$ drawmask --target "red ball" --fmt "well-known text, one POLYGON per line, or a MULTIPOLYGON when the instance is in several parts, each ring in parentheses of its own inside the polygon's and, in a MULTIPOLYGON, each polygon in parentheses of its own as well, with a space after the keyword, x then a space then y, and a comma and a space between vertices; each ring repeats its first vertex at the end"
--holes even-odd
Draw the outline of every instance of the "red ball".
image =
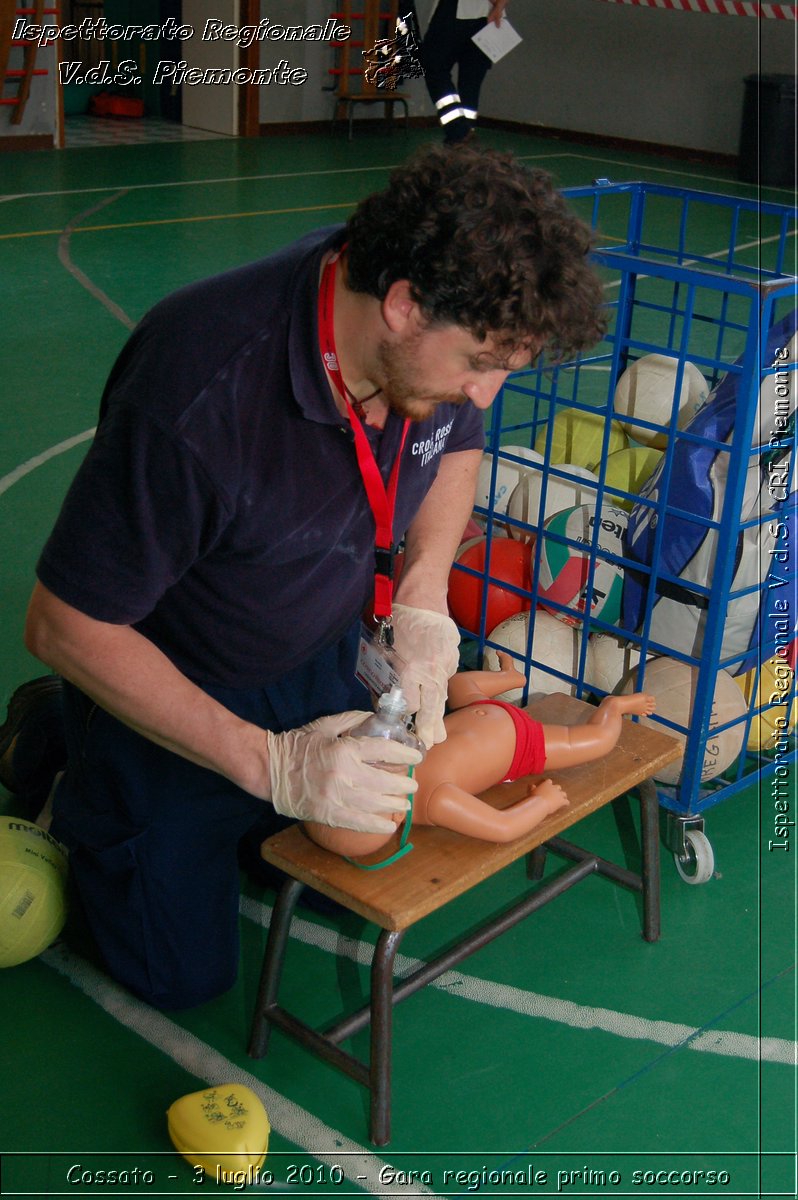
MULTIPOLYGON (((493 537, 490 550, 488 591, 486 605, 485 629, 488 634, 510 616, 531 609, 531 568, 533 544, 504 537, 493 537), (501 585, 507 584, 527 592, 525 597, 501 585)), ((484 579, 467 573, 453 566, 449 579, 448 600, 452 617, 459 625, 473 633, 479 632, 483 603, 484 579)), ((455 562, 477 571, 485 571, 487 537, 483 536, 461 546, 455 562)))

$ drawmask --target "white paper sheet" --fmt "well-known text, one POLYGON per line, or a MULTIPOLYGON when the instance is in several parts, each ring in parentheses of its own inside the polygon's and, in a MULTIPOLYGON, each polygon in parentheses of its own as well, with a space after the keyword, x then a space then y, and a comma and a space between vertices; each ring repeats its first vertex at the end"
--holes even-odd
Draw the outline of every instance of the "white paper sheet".
POLYGON ((473 41, 494 63, 498 61, 518 45, 523 40, 505 16, 498 27, 491 22, 473 36, 473 41))

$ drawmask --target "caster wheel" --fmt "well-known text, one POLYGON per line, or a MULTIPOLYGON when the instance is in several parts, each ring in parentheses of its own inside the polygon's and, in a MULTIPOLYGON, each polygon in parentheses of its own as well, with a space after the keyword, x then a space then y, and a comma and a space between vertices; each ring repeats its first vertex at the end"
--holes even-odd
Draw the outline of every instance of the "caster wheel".
POLYGON ((682 880, 688 884, 693 885, 703 884, 711 879, 714 871, 714 855, 711 844, 705 834, 698 830, 693 829, 685 831, 685 855, 674 854, 674 859, 677 871, 682 880))

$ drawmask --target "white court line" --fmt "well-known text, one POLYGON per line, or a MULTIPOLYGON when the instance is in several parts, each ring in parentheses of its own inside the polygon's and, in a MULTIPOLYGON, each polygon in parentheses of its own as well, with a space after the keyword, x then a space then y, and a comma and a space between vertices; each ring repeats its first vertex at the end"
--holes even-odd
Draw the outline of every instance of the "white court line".
POLYGON ((82 221, 110 205, 127 194, 124 189, 100 200, 71 219, 65 227, 60 236, 57 250, 59 261, 80 286, 84 287, 94 299, 98 301, 110 314, 130 331, 134 329, 136 323, 116 302, 73 262, 71 255, 71 240, 73 232, 77 229, 82 221))
MULTIPOLYGON (((12 200, 26 200, 57 196, 87 196, 93 192, 117 192, 122 187, 125 191, 132 192, 148 191, 160 187, 204 187, 210 184, 245 184, 273 179, 315 179, 328 175, 356 175, 396 169, 401 163, 392 162, 370 167, 335 167, 313 170, 287 170, 283 172, 269 172, 263 175, 221 175, 213 179, 178 179, 142 184, 111 184, 94 187, 73 187, 47 192, 11 192, 0 197, 0 203, 6 203, 12 200)), ((537 154, 517 155, 518 162, 539 161, 550 158, 574 158, 588 162, 615 162, 610 158, 591 158, 587 155, 579 155, 563 149, 549 154, 537 154)), ((668 172, 666 167, 652 167, 653 171, 668 172)), ((673 175, 690 175, 690 172, 671 171, 673 175)), ((696 175, 696 179, 706 179, 710 176, 696 175)), ((630 168, 634 168, 635 163, 626 163, 630 168)), ((719 180, 726 183, 731 180, 719 180)))
POLYGON ((4 476, 0 478, 0 496, 25 476, 55 457, 92 438, 95 432, 94 426, 57 444, 29 459, 4 476))
MULTIPOLYGON (((736 254, 742 251, 769 244, 781 240, 781 233, 764 238, 755 239, 747 243, 738 244, 733 247, 733 253, 736 254)), ((700 259, 693 258, 687 259, 677 265, 681 267, 700 265, 706 259, 720 259, 729 254, 729 249, 725 248, 722 250, 708 253, 700 259)), ((611 288, 620 286, 623 276, 602 285, 605 291, 611 288)), ((791 230, 786 234, 786 238, 795 238, 798 233, 798 230, 791 230)), ((643 273, 635 275, 637 279, 647 279, 652 277, 643 273)), ((599 247, 611 253, 617 248, 613 247, 599 247)), ((713 274, 712 279, 722 278, 713 274)), ((618 252, 623 253, 622 249, 618 252)))
MULTIPOLYGON (((99 187, 75 187, 67 188, 63 191, 45 192, 18 192, 0 196, 0 204, 13 200, 27 200, 50 196, 87 196, 92 192, 117 192, 121 189, 127 192, 139 192, 151 190, 158 187, 204 187, 210 184, 245 184, 273 179, 314 179, 323 175, 357 175, 378 170, 395 170, 401 163, 391 162, 383 166, 365 167, 337 167, 321 170, 286 170, 286 172, 273 172, 263 175, 221 175, 216 179, 176 179, 148 184, 111 184, 99 187)), ((556 158, 569 157, 561 154, 554 155, 527 155, 527 157, 556 158)))
MULTIPOLYGON (((155 1009, 139 1000, 62 944, 43 952, 40 959, 67 979, 119 1023, 168 1056, 171 1060, 211 1086, 236 1083, 249 1087, 263 1101, 273 1130, 320 1161, 339 1164, 348 1178, 366 1191, 382 1196, 408 1194, 406 1185, 381 1183, 378 1178, 385 1161, 360 1144, 349 1139, 285 1097, 155 1009)), ((434 1197, 432 1190, 413 1181, 418 1193, 434 1197)), ((279 1158, 275 1158, 275 1177, 279 1169, 279 1158)))
MULTIPOLYGON (((52 447, 22 464, 4 477, 0 478, 0 495, 27 474, 52 458, 69 450, 75 445, 92 437, 96 429, 92 428, 52 447)), ((735 253, 774 241, 779 240, 780 234, 764 239, 758 239, 735 247, 735 253)), ((728 248, 710 253, 704 257, 711 258, 719 258, 728 253, 728 248)), ((620 286, 621 278, 603 284, 604 290, 620 286)), ((583 367, 584 370, 592 369, 597 370, 603 368, 595 367, 583 367)), ((786 236, 795 237, 797 231, 792 231, 786 236)), ((698 260, 688 260, 687 265, 698 260)), ((86 189, 90 190, 110 190, 108 189, 86 189)), ((644 274, 638 278, 648 278, 644 274)))
MULTIPOLYGON (((165 181, 121 185, 115 184, 83 188, 26 192, 0 195, 0 203, 18 200, 99 193, 119 190, 120 186, 129 191, 215 185, 234 183, 321 177, 391 171, 401 164, 385 164, 354 168, 338 168, 291 172, 185 180, 165 181)), ((536 161, 567 158, 585 162, 598 162, 625 167, 632 171, 639 169, 636 163, 567 151, 549 153, 518 155, 518 161, 536 161)), ((723 177, 707 176, 688 170, 647 165, 639 170, 729 185, 738 184, 745 189, 757 186, 723 177)), ((792 194, 789 188, 773 186, 768 190, 783 191, 792 194)), ((636 180, 615 180, 614 183, 631 182, 636 180)))
POLYGON ((394 169, 394 165, 354 168, 345 168, 239 176, 202 179, 152 182, 138 184, 97 186, 85 188, 9 194, 0 196, 0 202, 4 202, 22 199, 65 196, 117 191, 121 188, 128 191, 197 186, 206 186, 212 184, 222 184, 335 175, 341 175, 394 169))
MULTIPOLYGON (((725 1030, 703 1029, 673 1022, 648 1019, 608 1009, 583 1005, 448 970, 430 984, 450 995, 484 1005, 585 1030, 597 1029, 615 1036, 750 1060, 797 1065, 798 1043, 778 1038, 761 1038, 725 1030)), ((372 961, 373 945, 344 936, 296 916, 291 925, 291 936, 308 945, 367 966, 372 961)), ((239 908, 243 916, 266 928, 272 912, 271 906, 242 895, 239 908)), ((395 973, 401 977, 423 965, 421 961, 397 953, 395 973)))
MULTIPOLYGON (((52 458, 67 451, 79 443, 87 440, 93 436, 95 429, 91 428, 50 448, 28 460, 0 479, 0 495, 26 475, 52 458)), ((735 253, 779 240, 780 235, 774 235, 764 239, 757 239, 734 247, 735 253)), ((718 251, 708 253, 705 258, 720 258, 729 253, 727 248, 718 251)), ((620 286, 621 278, 603 284, 604 290, 620 286)), ((684 265, 689 265, 701 260, 690 259, 684 265)), ((795 237, 797 231, 790 231, 786 236, 795 237)), ((592 369, 597 370, 602 368, 596 367, 583 367, 584 370, 592 369)), ((85 189, 89 191, 113 190, 111 189, 85 189)), ((642 274, 639 278, 648 278, 642 274)))
MULTIPOLYGON (((679 176, 710 182, 721 183, 726 185, 759 190, 758 185, 739 180, 731 180, 726 177, 719 177, 700 174, 689 170, 654 166, 648 164, 643 168, 639 168, 647 172, 654 172, 679 176)), ((620 166, 632 170, 637 169, 637 163, 572 152, 564 152, 558 157, 570 157, 580 161, 597 162, 620 166)), ((767 185, 769 191, 783 191, 792 196, 793 192, 791 188, 773 185, 767 185)), ((638 182, 639 176, 632 180, 612 180, 611 183, 638 182)), ((533 158, 538 156, 528 155, 518 157, 533 158)), ((743 197, 751 200, 755 197, 743 197)))

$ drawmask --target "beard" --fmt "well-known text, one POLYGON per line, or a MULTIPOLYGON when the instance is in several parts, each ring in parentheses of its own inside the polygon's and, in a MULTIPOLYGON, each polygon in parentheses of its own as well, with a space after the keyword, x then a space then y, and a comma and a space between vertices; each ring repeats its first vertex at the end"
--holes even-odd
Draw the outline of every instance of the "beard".
POLYGON ((422 336, 419 332, 407 342, 396 345, 381 340, 376 349, 380 372, 381 390, 391 410, 399 416, 417 422, 428 419, 440 404, 462 405, 468 398, 461 392, 432 393, 427 390, 417 367, 417 348, 422 336))

